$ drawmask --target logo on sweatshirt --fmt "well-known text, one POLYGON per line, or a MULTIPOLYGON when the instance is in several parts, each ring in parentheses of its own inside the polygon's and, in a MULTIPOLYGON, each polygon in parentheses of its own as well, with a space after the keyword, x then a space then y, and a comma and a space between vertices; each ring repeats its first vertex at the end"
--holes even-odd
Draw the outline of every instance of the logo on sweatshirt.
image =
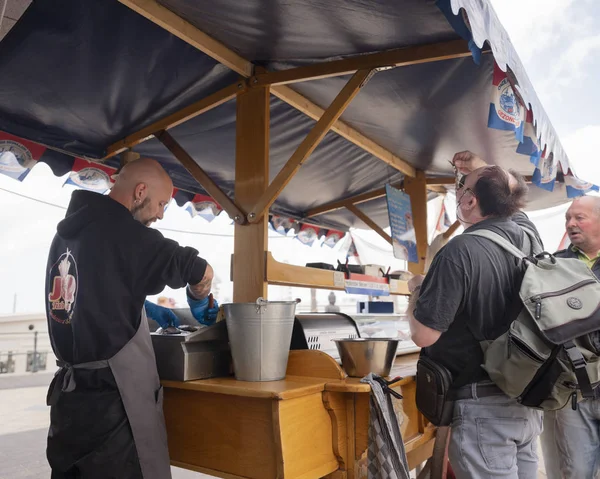
POLYGON ((70 250, 68 248, 58 259, 50 269, 49 273, 50 289, 48 296, 48 308, 50 317, 55 321, 62 324, 70 324, 74 309, 77 295, 78 279, 77 264, 70 250))

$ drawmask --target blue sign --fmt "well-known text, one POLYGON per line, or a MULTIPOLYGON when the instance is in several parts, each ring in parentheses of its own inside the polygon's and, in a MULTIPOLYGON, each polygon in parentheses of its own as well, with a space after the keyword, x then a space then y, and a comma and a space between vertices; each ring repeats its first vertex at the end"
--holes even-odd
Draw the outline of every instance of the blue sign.
POLYGON ((347 279, 345 282, 345 289, 346 293, 351 294, 367 295, 379 297, 380 296, 390 296, 390 291, 389 284, 386 283, 374 282, 366 280, 359 280, 347 279))
POLYGON ((416 239, 413 223, 411 202, 408 195, 401 191, 392 187, 388 184, 386 187, 386 193, 389 221, 391 229, 393 252, 396 258, 405 260, 414 263, 419 263, 418 257, 416 239))

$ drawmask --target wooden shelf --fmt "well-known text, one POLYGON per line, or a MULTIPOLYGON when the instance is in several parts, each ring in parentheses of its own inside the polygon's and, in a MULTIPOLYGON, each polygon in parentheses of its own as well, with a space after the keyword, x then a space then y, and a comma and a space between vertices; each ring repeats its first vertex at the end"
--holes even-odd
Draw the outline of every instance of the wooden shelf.
MULTIPOLYGON (((273 258, 271 252, 266 252, 266 271, 267 281, 269 284, 286 286, 301 287, 336 290, 345 291, 345 278, 343 272, 332 271, 315 268, 311 268, 287 264, 279 262, 273 258)), ((406 281, 395 280, 391 280, 390 285, 390 294, 409 295, 408 285, 406 281)))

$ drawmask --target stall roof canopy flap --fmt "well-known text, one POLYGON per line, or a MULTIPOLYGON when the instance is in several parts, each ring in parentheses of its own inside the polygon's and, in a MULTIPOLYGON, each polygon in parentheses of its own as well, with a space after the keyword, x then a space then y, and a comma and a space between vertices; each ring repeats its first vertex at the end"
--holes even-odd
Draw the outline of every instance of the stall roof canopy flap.
MULTIPOLYGON (((398 158, 430 175, 451 176, 450 160, 455 152, 469 149, 498 164, 531 174, 534 168, 528 157, 516 151, 519 144, 514 131, 488 128, 495 64, 515 75, 511 78, 526 105, 532 108, 538 140, 568 172, 568 160, 498 19, 486 0, 270 0, 222 0, 218 2, 190 0, 94 0, 35 0, 0 44, 0 131, 40 143, 68 155, 97 159, 105 157, 110 146, 137 131, 237 82, 241 72, 232 70, 134 10, 141 4, 167 9, 228 48, 233 56, 273 72, 347 57, 395 49, 464 40, 474 54, 445 60, 419 63, 377 72, 341 116, 342 121, 398 158), (495 56, 480 54, 489 43, 495 56)), ((271 207, 274 213, 299 218, 312 208, 401 181, 402 173, 331 130, 271 207)), ((232 196, 235 177, 235 98, 171 129, 170 133, 225 192, 232 196)), ((316 122, 273 94, 271 98, 270 172, 272 180, 316 122)), ((135 152, 161 160, 180 189, 201 193, 203 189, 158 140, 152 138, 133 147, 135 152)), ((350 77, 346 75, 291 84, 291 88, 325 110, 350 77)), ((361 224, 350 212, 339 210, 314 217, 313 222, 343 229, 361 224)), ((378 225, 387 226, 387 215, 383 201, 362 205, 378 225)), ((533 195, 546 205, 566 200, 564 196, 543 192, 533 195)), ((119 157, 112 157, 107 164, 117 166, 119 157)))

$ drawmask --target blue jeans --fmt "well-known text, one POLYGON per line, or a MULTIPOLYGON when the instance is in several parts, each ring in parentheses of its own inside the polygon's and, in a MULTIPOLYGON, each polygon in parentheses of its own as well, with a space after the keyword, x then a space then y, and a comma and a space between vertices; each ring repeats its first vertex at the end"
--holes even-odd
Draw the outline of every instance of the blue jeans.
POLYGON ((543 419, 543 431, 540 437, 540 441, 546 474, 547 479, 563 479, 560 469, 560 454, 556 442, 556 411, 545 411, 543 419))
POLYGON ((537 479, 538 460, 536 450, 537 438, 542 430, 542 412, 521 405, 506 396, 492 396, 483 398, 460 400, 455 402, 449 449, 449 460, 457 479, 475 479, 492 478, 515 479, 537 479))
POLYGON ((576 412, 569 405, 560 410, 555 412, 555 422, 556 442, 560 455, 560 468, 565 479, 593 479, 598 476, 600 465, 600 399, 589 399, 579 403, 576 412))

